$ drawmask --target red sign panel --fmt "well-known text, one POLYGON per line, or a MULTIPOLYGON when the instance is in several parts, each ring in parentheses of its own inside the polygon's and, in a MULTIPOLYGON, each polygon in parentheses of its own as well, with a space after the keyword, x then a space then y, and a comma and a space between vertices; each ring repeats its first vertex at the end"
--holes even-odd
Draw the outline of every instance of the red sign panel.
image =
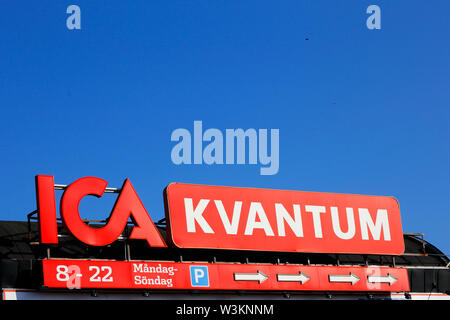
POLYGON ((172 183, 165 190, 167 208, 166 213, 171 241, 178 247, 273 251, 331 253, 355 253, 397 255, 404 253, 404 242, 398 201, 392 197, 277 190, 212 186, 172 183))
POLYGON ((406 268, 375 267, 310 266, 292 265, 247 264, 217 263, 197 263, 138 261, 106 261, 84 260, 58 260, 48 259, 43 261, 44 286, 58 288, 110 288, 133 289, 189 289, 212 290, 259 290, 328 291, 409 291, 409 283, 406 268))

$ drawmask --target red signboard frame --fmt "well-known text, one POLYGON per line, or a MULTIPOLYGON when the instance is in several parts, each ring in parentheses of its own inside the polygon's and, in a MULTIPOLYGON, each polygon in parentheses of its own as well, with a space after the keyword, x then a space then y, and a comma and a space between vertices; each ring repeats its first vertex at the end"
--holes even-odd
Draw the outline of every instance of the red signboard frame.
POLYGON ((43 264, 44 286, 54 288, 105 288, 128 289, 187 289, 210 290, 262 290, 323 291, 384 291, 405 292, 410 290, 407 272, 406 268, 376 267, 280 265, 262 264, 210 263, 198 263, 155 261, 122 261, 88 260, 44 259, 43 264))
POLYGON ((392 197, 295 191, 197 185, 193 184, 172 183, 164 191, 166 206, 166 217, 170 242, 177 247, 269 251, 368 254, 399 255, 404 252, 404 242, 398 201, 392 197))

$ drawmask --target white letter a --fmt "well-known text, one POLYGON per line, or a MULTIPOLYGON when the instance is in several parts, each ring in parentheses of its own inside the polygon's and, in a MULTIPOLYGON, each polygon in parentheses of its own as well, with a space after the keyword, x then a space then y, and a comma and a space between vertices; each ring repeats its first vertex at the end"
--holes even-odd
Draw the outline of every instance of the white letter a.
POLYGON ((381 29, 381 10, 379 6, 375 5, 371 5, 367 8, 366 13, 371 14, 368 18, 366 22, 366 24, 367 28, 371 30, 376 29, 381 29))
POLYGON ((66 25, 69 30, 77 29, 81 29, 81 11, 79 6, 75 5, 70 5, 69 7, 68 5, 66 12, 68 14, 72 14, 67 18, 66 22, 66 25))

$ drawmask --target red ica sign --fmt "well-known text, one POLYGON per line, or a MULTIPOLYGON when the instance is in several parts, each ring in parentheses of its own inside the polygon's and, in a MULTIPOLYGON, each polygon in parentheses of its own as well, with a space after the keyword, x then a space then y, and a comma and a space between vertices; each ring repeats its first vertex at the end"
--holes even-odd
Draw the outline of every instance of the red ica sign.
MULTIPOLYGON (((77 180, 67 187, 61 199, 60 208, 61 216, 65 225, 76 238, 85 243, 94 246, 104 246, 113 242, 120 236, 124 229, 129 218, 131 217, 135 224, 130 236, 131 239, 142 239, 147 241, 152 247, 166 247, 165 243, 138 196, 130 181, 126 179, 121 189, 121 191, 115 203, 107 223, 103 228, 93 228, 86 225, 82 220, 79 214, 78 208, 82 198, 88 195, 93 195, 97 197, 102 197, 108 183, 102 179, 94 177, 85 177, 77 180)), ((36 182, 37 202, 42 243, 58 243, 54 181, 53 176, 37 175, 36 182)))
POLYGON ((169 223, 169 234, 174 245, 184 248, 210 248, 273 251, 330 253, 356 253, 398 255, 404 253, 404 243, 400 217, 399 204, 395 198, 389 197, 293 191, 197 185, 174 183, 168 186, 165 191, 167 211, 166 216, 169 223))
POLYGON ((376 267, 318 266, 219 263, 199 263, 140 261, 127 261, 63 260, 43 259, 44 286, 62 288, 111 288, 134 289, 190 289, 213 290, 258 290, 333 291, 410 291, 406 268, 376 267))

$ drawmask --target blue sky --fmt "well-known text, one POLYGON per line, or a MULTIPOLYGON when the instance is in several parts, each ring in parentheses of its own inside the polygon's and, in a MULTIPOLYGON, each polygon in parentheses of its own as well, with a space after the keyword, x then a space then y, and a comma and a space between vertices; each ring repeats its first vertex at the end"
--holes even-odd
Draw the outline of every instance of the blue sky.
MULTIPOLYGON (((446 253, 450 254, 449 231, 450 132, 449 55, 450 49, 448 15, 450 3, 444 0, 429 4, 422 1, 222 1, 41 1, 25 2, 2 0, 0 5, 0 149, 2 210, 0 218, 4 220, 26 220, 26 214, 35 209, 34 175, 53 174, 57 183, 67 184, 83 176, 102 177, 113 187, 120 187, 125 178, 130 178, 152 218, 156 221, 164 216, 162 189, 171 182, 395 196, 400 202, 404 232, 423 232, 426 239, 446 253), (174 165, 169 154, 175 143, 170 141, 171 132, 179 127, 193 130, 193 120, 202 120, 204 128, 280 129, 280 170, 275 176, 260 176, 259 165, 174 165), (381 7, 381 30, 368 30, 366 8, 373 3, 381 7), (68 30, 66 9, 71 3, 81 7, 81 30, 68 30)), ((106 218, 114 200, 112 196, 107 199, 84 199, 80 211, 88 218, 106 218)))

